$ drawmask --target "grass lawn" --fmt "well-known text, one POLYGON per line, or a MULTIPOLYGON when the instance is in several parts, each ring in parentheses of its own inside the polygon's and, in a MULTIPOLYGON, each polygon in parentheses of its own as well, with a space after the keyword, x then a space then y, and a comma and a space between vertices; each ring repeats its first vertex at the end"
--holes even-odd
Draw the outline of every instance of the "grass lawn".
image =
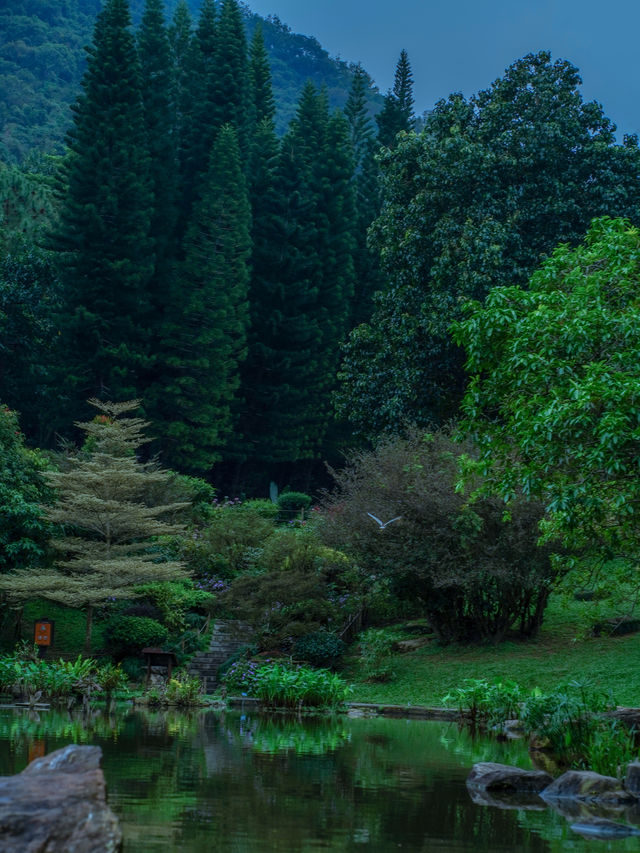
POLYGON ((536 640, 524 642, 507 641, 495 646, 440 646, 434 641, 416 652, 394 655, 392 659, 393 678, 385 683, 367 683, 359 673, 357 655, 348 656, 343 674, 353 685, 352 701, 431 705, 441 705, 443 696, 451 689, 460 686, 465 678, 485 678, 492 681, 511 680, 528 689, 538 686, 545 691, 572 680, 589 681, 590 685, 611 691, 618 704, 640 707, 640 633, 617 637, 585 637, 585 625, 594 609, 590 603, 551 601, 542 630, 536 640))

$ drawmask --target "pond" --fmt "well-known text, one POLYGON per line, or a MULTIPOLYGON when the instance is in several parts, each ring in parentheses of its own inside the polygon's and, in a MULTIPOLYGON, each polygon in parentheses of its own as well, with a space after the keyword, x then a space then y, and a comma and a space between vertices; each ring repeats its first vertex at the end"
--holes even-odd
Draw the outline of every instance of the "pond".
POLYGON ((464 783, 474 761, 491 760, 531 767, 525 745, 519 741, 500 743, 484 738, 474 738, 453 723, 339 716, 298 720, 249 712, 209 710, 195 713, 123 711, 108 715, 98 709, 86 717, 53 711, 37 712, 0 708, 0 776, 20 772, 31 759, 72 742, 101 745, 110 805, 120 818, 125 840, 124 853, 231 851, 235 853, 306 853, 310 851, 388 852, 393 851, 470 851, 534 853, 541 851, 638 851, 638 838, 615 841, 586 841, 572 832, 566 820, 552 810, 510 810, 473 804, 464 783))

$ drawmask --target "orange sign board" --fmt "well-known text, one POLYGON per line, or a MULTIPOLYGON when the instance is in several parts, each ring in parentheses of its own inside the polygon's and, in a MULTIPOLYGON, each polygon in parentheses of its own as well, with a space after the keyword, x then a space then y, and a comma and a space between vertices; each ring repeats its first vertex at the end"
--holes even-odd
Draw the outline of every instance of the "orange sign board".
POLYGON ((50 646, 52 642, 52 623, 48 621, 35 622, 35 644, 41 646, 50 646))

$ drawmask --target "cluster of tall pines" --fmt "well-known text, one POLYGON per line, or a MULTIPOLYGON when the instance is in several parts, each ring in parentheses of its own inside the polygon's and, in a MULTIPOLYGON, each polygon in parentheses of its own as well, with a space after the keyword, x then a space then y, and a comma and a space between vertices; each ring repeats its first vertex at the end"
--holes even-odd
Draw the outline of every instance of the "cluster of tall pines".
POLYGON ((330 111, 326 94, 307 83, 285 136, 275 133, 275 105, 267 56, 260 29, 248 45, 238 0, 205 0, 196 23, 182 1, 167 26, 161 0, 147 0, 140 27, 133 33, 127 0, 107 0, 97 19, 86 72, 67 141, 68 151, 57 179, 59 215, 49 240, 59 262, 62 299, 57 321, 59 406, 68 425, 85 414, 89 396, 117 401, 140 398, 165 466, 208 477, 215 465, 229 488, 251 487, 304 470, 342 440, 331 407, 341 343, 355 324, 369 317, 372 293, 382 282, 376 260, 366 247, 366 229, 379 211, 376 149, 412 123, 411 70, 404 52, 375 132, 365 105, 371 79, 357 66, 345 111, 330 111))

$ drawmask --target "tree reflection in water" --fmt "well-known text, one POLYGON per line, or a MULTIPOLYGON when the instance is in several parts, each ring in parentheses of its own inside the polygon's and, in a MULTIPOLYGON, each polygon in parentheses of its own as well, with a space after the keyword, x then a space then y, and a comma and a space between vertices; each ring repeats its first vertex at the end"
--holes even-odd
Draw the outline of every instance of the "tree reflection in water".
MULTIPOLYGON (((529 813, 477 806, 469 798, 464 782, 474 760, 493 760, 530 767, 526 746, 518 741, 505 744, 472 736, 451 724, 378 718, 353 719, 343 716, 306 718, 213 711, 191 713, 122 711, 110 715, 96 710, 88 717, 50 711, 37 715, 0 709, 1 771, 5 776, 19 771, 28 761, 30 747, 44 744, 47 753, 71 741, 96 743, 102 746, 109 801, 120 818, 125 836, 125 853, 225 851, 276 853, 317 850, 342 851, 477 851, 533 853, 565 850, 568 838, 574 851, 592 850, 552 812, 529 813)), ((624 840, 615 850, 626 851, 624 840)))

